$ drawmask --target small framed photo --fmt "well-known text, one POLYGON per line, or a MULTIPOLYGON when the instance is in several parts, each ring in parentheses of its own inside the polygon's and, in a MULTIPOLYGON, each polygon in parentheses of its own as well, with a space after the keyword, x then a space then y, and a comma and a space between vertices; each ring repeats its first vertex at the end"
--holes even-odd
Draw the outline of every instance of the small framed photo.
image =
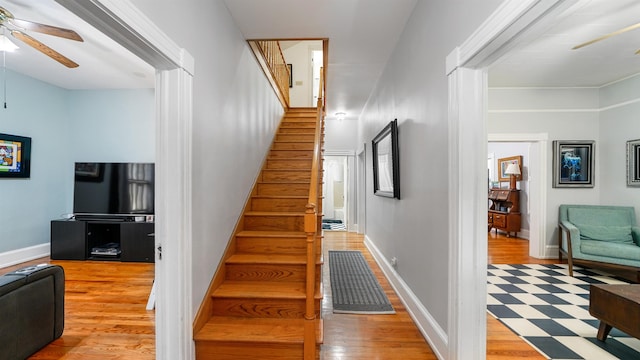
POLYGON ((595 149, 595 141, 587 140, 583 141, 567 140, 558 140, 553 142, 553 188, 590 188, 594 187, 595 149))
POLYGON ((640 187, 640 139, 627 141, 627 186, 640 187))

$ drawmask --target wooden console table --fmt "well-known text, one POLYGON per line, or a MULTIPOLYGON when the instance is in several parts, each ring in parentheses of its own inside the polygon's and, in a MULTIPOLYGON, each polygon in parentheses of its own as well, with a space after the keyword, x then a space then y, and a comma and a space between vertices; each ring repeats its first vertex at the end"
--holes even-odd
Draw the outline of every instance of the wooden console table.
POLYGON ((640 339, 640 284, 594 284, 590 286, 590 300, 589 311, 591 315, 600 320, 600 325, 597 335, 597 339, 604 342, 613 326, 630 335, 640 339))

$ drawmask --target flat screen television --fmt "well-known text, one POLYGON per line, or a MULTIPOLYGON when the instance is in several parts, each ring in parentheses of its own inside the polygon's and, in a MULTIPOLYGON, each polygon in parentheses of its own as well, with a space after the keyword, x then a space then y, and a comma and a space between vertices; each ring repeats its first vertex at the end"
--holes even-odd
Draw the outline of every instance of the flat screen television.
POLYGON ((154 199, 155 167, 153 163, 138 163, 76 162, 75 166, 74 199, 73 212, 76 217, 89 216, 114 217, 112 218, 150 215, 154 215, 154 199))

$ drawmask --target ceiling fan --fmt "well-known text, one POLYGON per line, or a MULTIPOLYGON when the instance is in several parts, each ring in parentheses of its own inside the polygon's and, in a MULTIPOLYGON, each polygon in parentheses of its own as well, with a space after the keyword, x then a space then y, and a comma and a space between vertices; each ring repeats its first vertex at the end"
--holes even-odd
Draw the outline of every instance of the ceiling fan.
MULTIPOLYGON (((635 23, 637 24, 631 25, 626 27, 604 35, 586 42, 575 46, 571 49, 575 50, 592 44, 609 38, 635 29, 640 28, 640 23, 635 23)), ((640 54, 640 50, 636 50, 635 54, 640 54)))
POLYGON ((27 34, 26 31, 32 31, 68 39, 83 42, 82 37, 73 30, 32 22, 15 18, 11 12, 0 6, 0 27, 4 32, 5 28, 12 36, 62 64, 70 68, 74 68, 79 66, 78 64, 34 38, 27 34))

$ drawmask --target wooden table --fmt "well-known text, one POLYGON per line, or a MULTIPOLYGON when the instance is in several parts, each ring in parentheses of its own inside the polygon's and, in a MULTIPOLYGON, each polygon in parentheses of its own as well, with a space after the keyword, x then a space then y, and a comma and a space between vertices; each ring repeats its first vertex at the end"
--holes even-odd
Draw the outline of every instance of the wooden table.
POLYGON ((630 335, 640 339, 640 284, 592 284, 590 287, 590 300, 589 311, 591 315, 600 320, 600 325, 597 335, 597 339, 604 342, 613 326, 630 335))

